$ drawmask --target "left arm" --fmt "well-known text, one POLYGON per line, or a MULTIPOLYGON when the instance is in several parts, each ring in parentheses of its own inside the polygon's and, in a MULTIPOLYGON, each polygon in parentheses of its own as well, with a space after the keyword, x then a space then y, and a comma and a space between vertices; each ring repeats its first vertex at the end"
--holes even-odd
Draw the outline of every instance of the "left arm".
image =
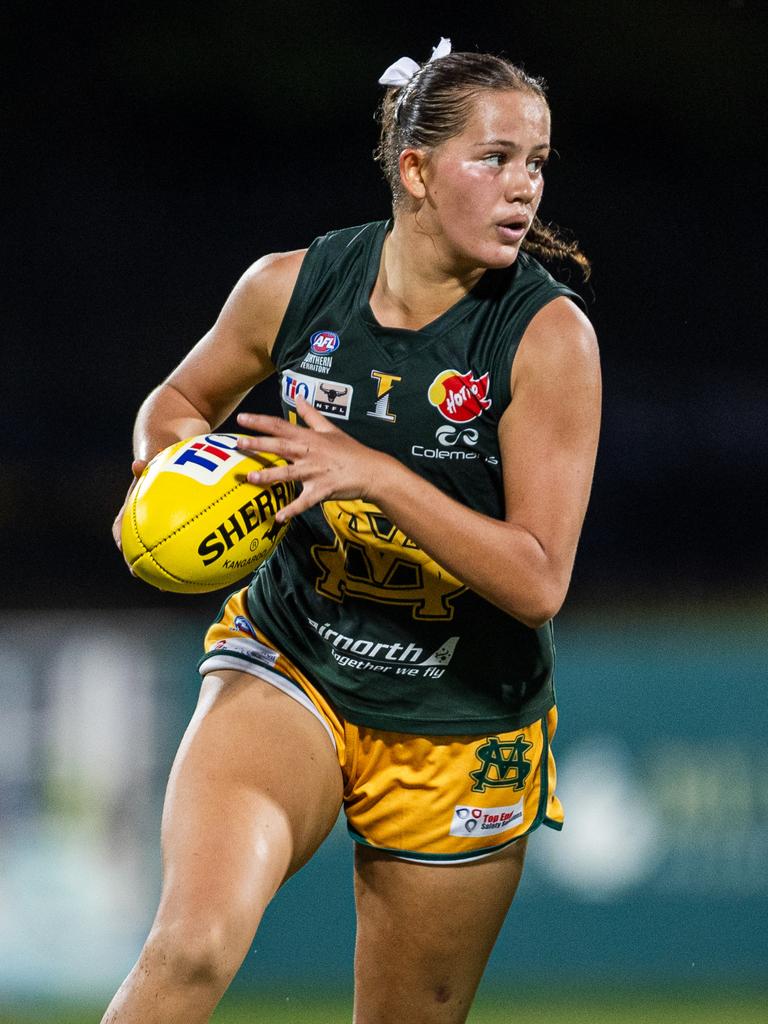
POLYGON ((279 418, 240 414, 239 423, 262 434, 249 439, 243 447, 276 453, 291 461, 287 466, 248 475, 250 480, 264 484, 281 478, 302 481, 302 493, 277 517, 283 520, 327 499, 363 499, 376 504, 398 527, 436 561, 481 596, 530 627, 538 627, 556 614, 566 596, 592 481, 600 418, 600 373, 596 339, 589 321, 569 300, 559 297, 540 310, 527 329, 512 367, 512 399, 499 425, 505 497, 505 519, 498 520, 466 507, 388 455, 366 447, 344 433, 304 402, 296 407, 307 427, 294 426, 279 418))

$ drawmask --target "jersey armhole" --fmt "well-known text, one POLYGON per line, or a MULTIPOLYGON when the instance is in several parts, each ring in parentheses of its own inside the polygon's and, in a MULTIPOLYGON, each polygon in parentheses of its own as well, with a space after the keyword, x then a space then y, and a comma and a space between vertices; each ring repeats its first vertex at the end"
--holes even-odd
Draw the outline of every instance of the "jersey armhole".
POLYGON ((292 290, 290 299, 282 320, 272 348, 271 356, 272 362, 278 373, 281 369, 281 356, 292 325, 299 318, 300 312, 299 308, 301 297, 311 288, 316 271, 315 272, 316 261, 312 259, 313 253, 321 239, 315 239, 308 248, 305 254, 298 274, 292 290))
POLYGON ((586 311, 586 305, 581 297, 565 285, 558 285, 557 290, 549 290, 544 294, 531 301, 528 309, 515 322, 514 329, 500 353, 497 374, 497 378, 500 382, 499 386, 501 416, 512 400, 511 384, 511 376, 513 364, 523 337, 532 320, 546 305, 558 298, 563 297, 567 298, 574 302, 582 311, 586 311))

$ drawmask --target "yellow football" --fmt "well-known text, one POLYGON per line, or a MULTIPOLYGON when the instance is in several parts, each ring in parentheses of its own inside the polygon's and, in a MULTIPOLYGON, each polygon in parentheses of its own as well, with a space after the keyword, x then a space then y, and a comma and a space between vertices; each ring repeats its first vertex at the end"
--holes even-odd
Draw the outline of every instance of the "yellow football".
POLYGON ((255 570, 273 551, 289 525, 276 523, 275 514, 296 496, 293 482, 277 482, 267 486, 249 484, 245 474, 256 469, 285 464, 284 460, 272 454, 238 452, 239 434, 213 433, 177 442, 158 454, 148 465, 130 495, 122 521, 122 545, 124 557, 136 576, 165 592, 202 593, 229 586, 255 570))

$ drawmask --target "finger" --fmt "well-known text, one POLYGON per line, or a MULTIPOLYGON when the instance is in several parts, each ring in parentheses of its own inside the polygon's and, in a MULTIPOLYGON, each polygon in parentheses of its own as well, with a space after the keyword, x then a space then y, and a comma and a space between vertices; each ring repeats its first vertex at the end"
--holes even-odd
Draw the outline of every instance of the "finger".
POLYGON ((296 396, 296 407, 297 411, 306 424, 314 430, 326 433, 335 431, 337 428, 333 426, 325 416, 312 406, 301 396, 296 396))
POLYGON ((249 472, 246 477, 247 481, 252 484, 257 485, 267 486, 273 483, 282 481, 301 480, 301 473, 294 463, 288 463, 282 466, 249 472))
POLYGON ((267 437, 259 437, 249 438, 247 446, 238 442, 238 450, 257 453, 274 454, 291 461, 295 461, 309 454, 310 448, 309 439, 311 435, 309 431, 304 431, 305 436, 294 439, 267 437))
POLYGON ((261 414, 239 413, 236 418, 240 425, 258 433, 273 436, 289 436, 294 431, 303 429, 279 417, 261 414))
POLYGON ((282 523, 286 522, 307 510, 317 503, 321 499, 309 497, 306 492, 302 490, 302 493, 292 502, 277 512, 275 518, 277 522, 282 523))

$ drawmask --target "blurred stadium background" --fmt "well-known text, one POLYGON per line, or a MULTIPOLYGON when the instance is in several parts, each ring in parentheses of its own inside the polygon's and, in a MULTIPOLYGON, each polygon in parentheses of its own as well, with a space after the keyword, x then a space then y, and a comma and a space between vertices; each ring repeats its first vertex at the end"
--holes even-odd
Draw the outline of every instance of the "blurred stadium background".
MULTIPOLYGON (((568 822, 563 834, 537 833, 521 890, 489 967, 472 1021, 480 1024, 525 1017, 542 1022, 747 1024, 768 1019, 768 755, 766 751, 766 477, 768 450, 765 381, 765 148, 766 7, 749 2, 483 4, 477 11, 427 4, 406 12, 340 3, 83 5, 50 13, 15 2, 7 6, 2 234, 7 244, 2 457, 0 643, 0 1024, 92 1021, 133 962, 148 926, 159 888, 158 824, 165 777, 197 692, 195 665, 202 632, 221 598, 181 598, 155 593, 127 576, 109 540, 109 525, 128 483, 131 420, 141 399, 208 327, 235 280, 258 254, 301 246, 325 230, 389 215, 387 193, 371 159, 378 74, 402 53, 423 60, 443 33, 460 49, 501 51, 549 81, 558 159, 549 168, 545 216, 572 229, 594 261, 594 278, 583 290, 602 343, 606 387, 604 431, 593 498, 569 601, 558 625, 559 769, 568 822)), ((350 846, 339 826, 310 865, 279 894, 216 1021, 349 1021, 353 927, 350 846)), ((252 403, 275 403, 269 386, 252 403)))

